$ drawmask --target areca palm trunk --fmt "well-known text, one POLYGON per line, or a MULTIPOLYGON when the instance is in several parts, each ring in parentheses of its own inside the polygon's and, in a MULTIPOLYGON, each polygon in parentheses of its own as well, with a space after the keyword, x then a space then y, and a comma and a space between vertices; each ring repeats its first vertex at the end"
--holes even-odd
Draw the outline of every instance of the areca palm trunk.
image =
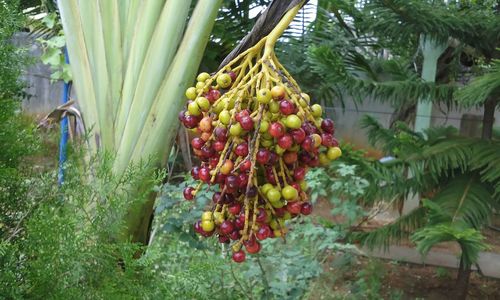
MULTIPOLYGON (((152 1, 130 0, 58 0, 73 76, 73 82, 86 126, 91 129, 90 152, 105 151, 115 154, 114 169, 115 174, 121 174, 131 163, 153 158, 158 162, 169 153, 176 133, 178 112, 181 108, 184 90, 193 79, 198 68, 218 10, 223 0, 206 0, 198 1, 192 15, 188 17, 192 0, 156 0, 152 1)), ((152 203, 144 203, 130 209, 126 222, 127 228, 124 238, 132 236, 133 240, 145 242, 144 227, 152 211, 152 203)))

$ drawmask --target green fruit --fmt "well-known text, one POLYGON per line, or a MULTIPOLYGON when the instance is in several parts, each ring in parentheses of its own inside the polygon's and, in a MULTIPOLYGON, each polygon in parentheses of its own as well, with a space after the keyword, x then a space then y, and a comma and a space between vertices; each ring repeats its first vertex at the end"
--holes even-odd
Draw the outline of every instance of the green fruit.
POLYGON ((282 148, 278 145, 275 145, 275 150, 276 154, 277 154, 281 156, 281 155, 287 150, 282 148))
POLYGON ((271 205, 275 208, 281 208, 285 206, 285 203, 282 201, 278 201, 274 202, 271 202, 271 205))
POLYGON ((210 211, 206 211, 202 213, 201 220, 204 221, 208 221, 212 220, 212 212, 210 211))
POLYGON ((315 104, 311 106, 312 115, 317 118, 320 117, 321 117, 322 113, 322 108, 319 104, 315 104))
POLYGON ((233 98, 229 99, 228 108, 229 109, 233 109, 235 107, 236 99, 234 96, 233 98))
POLYGON ((289 185, 287 185, 282 189, 281 193, 284 199, 288 200, 292 200, 297 198, 298 196, 298 191, 293 187, 289 185))
POLYGON ((266 139, 262 139, 260 144, 264 147, 267 148, 271 147, 274 143, 274 141, 272 140, 266 139))
POLYGON ((297 129, 301 127, 302 123, 301 119, 296 115, 295 114, 291 114, 286 117, 285 123, 286 127, 293 129, 297 129))
POLYGON ((269 190, 273 188, 273 185, 269 183, 265 183, 267 184, 262 185, 260 189, 263 194, 266 195, 269 190))
POLYGON ((286 220, 290 220, 292 216, 291 216, 290 212, 286 211, 283 216, 283 219, 286 220))
POLYGON ((307 182, 305 180, 301 180, 299 183, 300 187, 302 191, 307 191, 308 187, 307 182))
POLYGON ((308 104, 305 100, 301 98, 299 101, 299 105, 303 108, 305 108, 309 105, 308 104))
POLYGON ((310 97, 309 95, 305 93, 301 93, 301 99, 305 100, 307 103, 310 103, 310 97))
POLYGON ((242 134, 243 132, 243 130, 240 124, 241 123, 237 123, 232 125, 231 126, 229 131, 232 136, 238 136, 242 134))
POLYGON ((330 161, 330 159, 328 159, 327 155, 323 154, 325 153, 320 153, 319 156, 319 161, 322 166, 326 166, 329 165, 330 161))
POLYGON ((330 147, 329 149, 328 147, 327 155, 328 159, 333 160, 337 159, 338 158, 342 155, 342 152, 340 148, 338 147, 330 147))
POLYGON ((197 81, 199 82, 203 82, 203 83, 210 78, 210 75, 206 72, 202 72, 204 73, 200 73, 197 77, 197 81))
POLYGON ((213 111, 217 114, 218 114, 222 111, 223 111, 225 105, 223 101, 219 101, 215 106, 213 109, 213 111))
POLYGON ((208 99, 204 97, 198 97, 196 100, 196 102, 201 109, 201 110, 206 111, 208 111, 210 108, 210 103, 208 99))
POLYGON ((281 194, 278 189, 274 188, 271 188, 266 194, 267 197, 270 202, 278 202, 281 198, 281 194))
POLYGON ((230 113, 226 110, 223 110, 219 115, 219 121, 224 124, 227 125, 230 123, 231 117, 230 113))
POLYGON ((196 90, 199 91, 203 90, 203 92, 208 92, 208 87, 207 85, 206 87, 204 82, 197 82, 196 86, 196 90))
POLYGON ((188 111, 191 115, 196 116, 200 115, 201 113, 201 112, 200 108, 196 102, 192 102, 188 104, 188 111))
POLYGON ((195 87, 191 87, 186 90, 185 95, 188 99, 193 100, 195 99, 197 95, 196 90, 196 88, 195 87))
POLYGON ((262 120, 260 126, 259 131, 260 133, 264 133, 268 131, 269 126, 269 122, 268 122, 264 120, 262 120))
POLYGON ((270 90, 266 88, 262 89, 260 89, 257 93, 257 99, 259 103, 263 104, 267 104, 271 101, 272 95, 270 90))
POLYGON ((206 232, 210 232, 214 230, 215 226, 214 222, 212 221, 202 221, 201 224, 202 229, 206 232))
POLYGON ((276 101, 271 101, 269 104, 269 111, 272 113, 278 113, 279 111, 279 107, 280 107, 278 102, 276 101))
POLYGON ((217 81, 216 79, 218 85, 223 88, 228 88, 231 84, 231 80, 232 82, 230 75, 226 73, 222 74, 221 74, 217 77, 217 81))

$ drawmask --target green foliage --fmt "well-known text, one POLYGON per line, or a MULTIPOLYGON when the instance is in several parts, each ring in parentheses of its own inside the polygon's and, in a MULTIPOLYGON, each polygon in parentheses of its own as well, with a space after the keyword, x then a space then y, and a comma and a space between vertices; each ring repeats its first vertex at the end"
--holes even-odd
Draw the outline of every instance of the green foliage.
POLYGON ((455 93, 455 96, 461 105, 465 107, 469 107, 482 105, 491 97, 498 97, 500 90, 500 60, 494 60, 492 65, 487 68, 485 74, 475 78, 471 83, 460 89, 455 93))
POLYGON ((143 252, 144 248, 137 244, 117 241, 116 237, 123 227, 123 215, 127 214, 129 205, 144 201, 153 186, 161 178, 151 175, 151 167, 147 164, 132 166, 119 176, 112 175, 111 167, 112 159, 107 155, 93 159, 88 168, 79 168, 75 166, 67 166, 64 184, 59 188, 55 172, 26 179, 32 188, 26 196, 30 205, 25 211, 17 211, 22 215, 16 227, 2 235, 1 246, 3 254, 0 258, 0 296, 4 298, 24 298, 41 297, 54 299, 69 298, 80 299, 84 298, 103 299, 120 297, 131 298, 154 298, 163 287, 161 279, 155 274, 154 263, 159 253, 149 252, 136 259, 137 254, 143 252), (141 181, 147 188, 130 194, 130 186, 141 181))
POLYGON ((457 242, 460 246, 462 251, 461 256, 462 260, 468 267, 477 262, 480 252, 488 249, 487 245, 484 242, 484 236, 478 231, 472 228, 462 227, 449 224, 440 224, 433 226, 427 226, 414 233, 411 240, 417 244, 417 249, 425 256, 433 246, 439 243, 450 241, 457 242))

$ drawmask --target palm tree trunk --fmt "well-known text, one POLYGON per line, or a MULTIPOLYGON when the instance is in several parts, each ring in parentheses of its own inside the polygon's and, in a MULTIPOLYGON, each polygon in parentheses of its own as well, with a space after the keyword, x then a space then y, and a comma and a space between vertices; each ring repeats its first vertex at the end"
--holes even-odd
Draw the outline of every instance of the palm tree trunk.
POLYGON ((471 272, 471 265, 467 264, 466 265, 462 256, 461 258, 457 276, 456 287, 456 299, 459 300, 465 300, 467 296, 468 292, 469 281, 471 272))
POLYGON ((482 125, 483 126, 482 131, 482 139, 489 140, 491 140, 493 131, 494 117, 497 101, 495 98, 491 97, 484 103, 484 109, 482 125))

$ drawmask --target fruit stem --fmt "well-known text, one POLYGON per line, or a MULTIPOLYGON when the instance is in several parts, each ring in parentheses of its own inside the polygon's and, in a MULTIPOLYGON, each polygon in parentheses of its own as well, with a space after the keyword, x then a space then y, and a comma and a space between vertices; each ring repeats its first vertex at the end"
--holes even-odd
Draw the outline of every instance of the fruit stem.
POLYGON ((301 8, 305 1, 303 0, 298 4, 287 12, 276 26, 267 37, 264 54, 263 57, 266 58, 271 57, 271 55, 274 51, 275 44, 278 39, 293 20, 296 15, 301 8))

